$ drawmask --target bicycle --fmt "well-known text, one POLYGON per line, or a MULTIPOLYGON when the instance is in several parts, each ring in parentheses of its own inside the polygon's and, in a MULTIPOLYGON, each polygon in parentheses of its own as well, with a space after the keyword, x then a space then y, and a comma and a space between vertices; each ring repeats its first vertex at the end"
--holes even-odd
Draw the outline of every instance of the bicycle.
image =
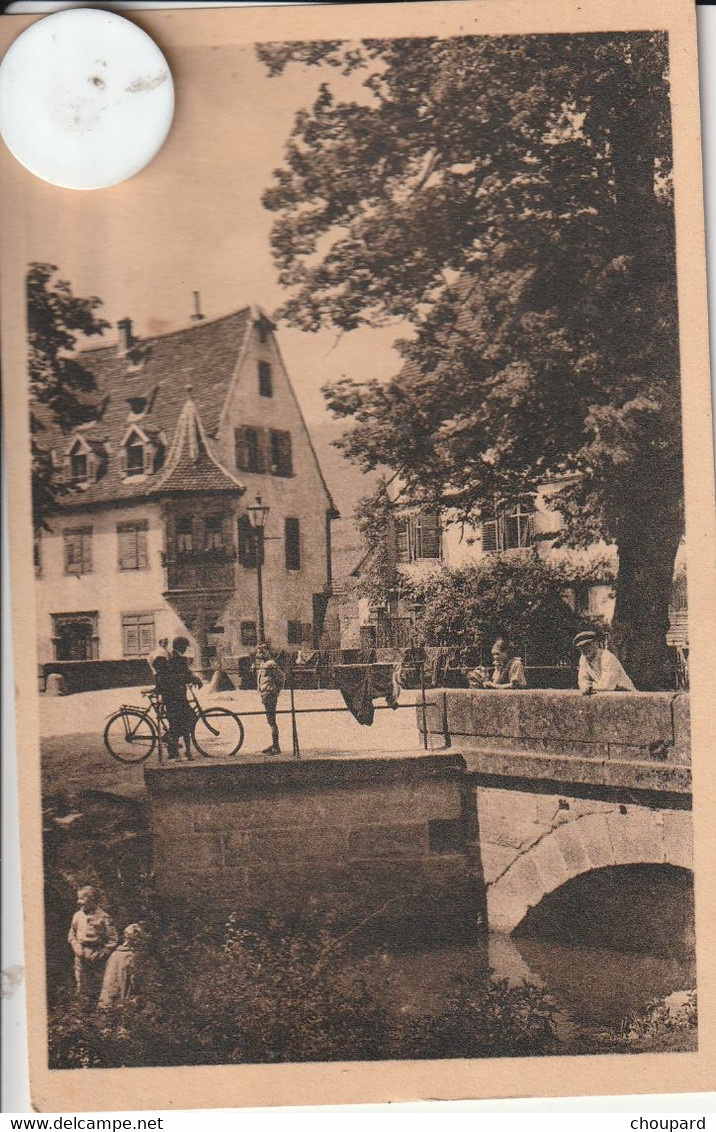
MULTIPOLYGON (((165 708, 155 688, 145 688, 140 693, 150 701, 147 707, 123 705, 110 716, 104 730, 104 743, 112 757, 125 764, 136 764, 146 761, 161 744, 168 746, 169 735, 165 708)), ((244 738, 244 728, 240 717, 225 707, 204 708, 199 702, 194 692, 190 689, 189 702, 195 717, 193 740, 200 753, 210 758, 235 756, 242 746, 244 738)))

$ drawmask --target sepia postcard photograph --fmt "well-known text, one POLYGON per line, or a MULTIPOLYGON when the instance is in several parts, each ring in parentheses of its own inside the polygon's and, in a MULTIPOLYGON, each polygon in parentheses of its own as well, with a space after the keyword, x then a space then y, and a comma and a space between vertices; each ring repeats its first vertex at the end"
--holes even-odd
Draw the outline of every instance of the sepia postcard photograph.
MULTIPOLYGON (((60 188, 38 179, 1 147, 1 321, 32 1099, 40 1112, 707 1090, 716 1086, 716 954, 714 950, 714 506, 695 22, 691 3, 466 2, 127 13, 164 51, 177 95, 174 122, 161 152, 134 178, 91 192, 60 188)), ((91 77, 75 121, 91 121, 105 80, 91 77)), ((4 16, 0 29, 4 52, 33 18, 4 16)))

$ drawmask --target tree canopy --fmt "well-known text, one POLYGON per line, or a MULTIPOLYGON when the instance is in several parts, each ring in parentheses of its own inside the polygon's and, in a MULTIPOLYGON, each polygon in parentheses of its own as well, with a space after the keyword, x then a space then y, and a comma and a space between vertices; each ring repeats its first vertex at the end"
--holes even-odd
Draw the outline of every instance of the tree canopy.
POLYGON ((474 521, 550 479, 564 482, 556 502, 564 517, 563 541, 582 546, 601 536, 616 542, 621 553, 614 631, 642 686, 657 686, 663 666, 670 580, 681 531, 682 460, 667 38, 661 33, 377 40, 350 43, 263 45, 258 52, 273 75, 295 62, 327 69, 312 108, 298 112, 284 159, 263 201, 277 215, 272 236, 274 257, 289 295, 281 313, 293 325, 308 330, 407 320, 413 333, 400 345, 406 364, 391 382, 340 380, 325 390, 331 410, 352 423, 341 442, 345 453, 365 470, 385 465, 398 472, 413 496, 449 506, 456 519, 474 521))
POLYGON ((32 456, 32 480, 33 516, 36 529, 45 526, 48 514, 66 487, 54 468, 50 450, 44 442, 47 430, 59 427, 64 433, 94 418, 97 409, 94 378, 74 355, 78 338, 102 334, 110 324, 96 313, 103 303, 96 297, 82 298, 75 296, 69 283, 56 277, 58 268, 51 264, 34 262, 30 265, 26 278, 29 359, 30 421, 32 456))

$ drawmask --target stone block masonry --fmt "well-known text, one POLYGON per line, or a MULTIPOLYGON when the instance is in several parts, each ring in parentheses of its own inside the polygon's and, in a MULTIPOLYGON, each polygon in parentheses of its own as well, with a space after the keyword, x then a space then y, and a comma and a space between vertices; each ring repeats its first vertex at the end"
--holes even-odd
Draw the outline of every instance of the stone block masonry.
POLYGON ((493 930, 510 933, 542 899, 574 878, 597 869, 636 865, 666 865, 685 870, 692 869, 691 818, 690 811, 596 799, 575 798, 568 795, 531 794, 518 789, 504 789, 476 786, 475 791, 481 861, 484 876, 488 923, 493 930))
POLYGON ((605 693, 586 698, 575 691, 545 690, 448 690, 428 693, 430 711, 417 710, 418 729, 427 725, 428 746, 462 754, 473 793, 479 849, 489 927, 510 933, 544 897, 574 878, 592 870, 638 864, 665 865, 689 871, 692 867, 689 696, 682 693, 605 693))
POLYGON ((162 896, 187 903, 210 903, 223 912, 266 913, 281 917, 309 912, 347 931, 362 923, 375 939, 412 944, 474 940, 477 924, 484 915, 484 887, 474 842, 474 798, 465 785, 465 764, 460 756, 427 754, 414 756, 344 757, 248 764, 185 764, 147 768, 144 774, 150 801, 155 876, 162 896))
POLYGON ((373 941, 431 945, 476 940, 480 924, 509 933, 550 893, 587 872, 639 865, 692 869, 688 696, 676 694, 606 694, 589 698, 565 691, 455 691, 430 693, 429 740, 445 748, 407 755, 346 756, 338 753, 297 761, 167 765, 144 769, 150 803, 156 877, 160 892, 168 898, 228 912, 263 912, 282 917, 305 912, 346 932, 361 924, 373 941))
POLYGON ((449 749, 463 754, 469 771, 485 776, 519 778, 615 788, 620 787, 686 796, 691 790, 689 698, 685 693, 602 693, 586 698, 579 691, 541 690, 464 690, 432 691, 427 694, 428 710, 417 709, 417 729, 423 734, 427 723, 427 746, 432 749, 449 749))

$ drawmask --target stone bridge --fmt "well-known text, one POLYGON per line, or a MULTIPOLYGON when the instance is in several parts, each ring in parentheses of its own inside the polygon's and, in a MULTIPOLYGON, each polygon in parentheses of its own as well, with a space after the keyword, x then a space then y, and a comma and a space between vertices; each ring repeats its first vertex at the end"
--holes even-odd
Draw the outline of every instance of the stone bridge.
POLYGON ((446 941, 475 938, 480 923, 510 933, 544 898, 573 879, 594 870, 637 864, 691 868, 690 759, 688 695, 663 693, 582 695, 559 691, 454 691, 429 692, 425 708, 417 707, 418 730, 428 750, 366 756, 331 751, 291 761, 232 764, 173 764, 146 768, 157 883, 165 896, 183 901, 208 900, 228 908, 285 914, 311 907, 349 925, 364 921, 387 937, 446 941))
POLYGON ((689 700, 685 693, 602 693, 588 698, 576 692, 534 691, 454 691, 430 693, 427 712, 418 711, 420 731, 427 732, 429 746, 459 751, 465 762, 465 774, 474 794, 475 837, 479 847, 489 926, 510 933, 545 896, 570 880, 591 870, 633 864, 669 865, 691 870, 692 854, 689 700))

